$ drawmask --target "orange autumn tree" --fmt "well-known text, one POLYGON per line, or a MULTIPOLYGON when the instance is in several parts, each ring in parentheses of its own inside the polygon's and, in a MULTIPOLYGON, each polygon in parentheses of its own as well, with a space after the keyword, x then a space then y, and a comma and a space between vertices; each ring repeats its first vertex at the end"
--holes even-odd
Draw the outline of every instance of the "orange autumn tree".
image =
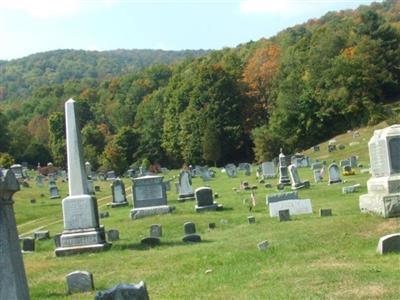
POLYGON ((266 48, 259 49, 251 56, 246 65, 243 72, 243 81, 248 87, 247 96, 253 101, 252 110, 249 115, 252 119, 251 123, 262 121, 264 124, 268 117, 268 112, 270 101, 269 102, 273 88, 273 81, 275 76, 278 72, 279 68, 280 48, 276 45, 271 45, 266 48))

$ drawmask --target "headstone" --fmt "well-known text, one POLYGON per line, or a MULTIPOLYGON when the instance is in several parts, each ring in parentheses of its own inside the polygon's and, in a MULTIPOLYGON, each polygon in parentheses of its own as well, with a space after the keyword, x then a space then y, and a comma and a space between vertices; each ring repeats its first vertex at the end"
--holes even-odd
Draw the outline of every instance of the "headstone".
POLYGON ((68 179, 67 172, 65 170, 61 170, 61 177, 64 182, 66 182, 68 179))
POLYGON ((218 204, 214 202, 213 193, 212 189, 208 187, 200 187, 195 190, 195 196, 197 204, 195 207, 196 212, 200 212, 208 210, 214 210, 212 211, 218 210, 222 210, 223 206, 218 204))
POLYGON ((104 218, 108 218, 110 215, 108 211, 104 212, 100 212, 99 216, 101 219, 104 218))
POLYGON ((56 199, 60 198, 60 193, 59 195, 58 187, 56 185, 54 181, 50 181, 52 182, 49 182, 49 189, 50 195, 50 199, 56 199))
POLYGON ((290 165, 288 168, 292 184, 291 183, 291 188, 294 190, 300 189, 302 188, 309 187, 309 182, 308 184, 305 182, 301 181, 299 176, 298 174, 297 167, 294 165, 290 165))
POLYGON ((53 238, 54 244, 55 242, 55 247, 57 248, 61 247, 61 234, 56 234, 53 238))
POLYGON ((92 177, 92 171, 90 162, 86 162, 85 165, 86 173, 88 177, 88 179, 91 179, 92 177))
POLYGON ((131 211, 131 218, 136 219, 152 215, 155 215, 169 213, 173 210, 167 203, 167 198, 165 186, 163 183, 163 176, 153 175, 147 175, 149 176, 140 177, 132 179, 133 184, 132 188, 133 194, 133 207, 134 207, 131 211))
POLYGON ((209 181, 211 179, 211 175, 209 170, 207 166, 196 166, 197 174, 198 172, 199 176, 204 180, 202 181, 209 181))
POLYGON ((261 242, 257 244, 257 246, 260 251, 264 251, 267 250, 268 246, 269 246, 268 241, 261 241, 261 242))
POLYGON ((319 152, 320 150, 320 146, 319 145, 315 145, 314 147, 313 145, 313 151, 315 152, 319 152))
POLYGON ((39 231, 35 231, 34 234, 34 239, 37 240, 42 240, 49 239, 50 237, 50 235, 49 230, 43 230, 39 231))
POLYGON ((95 188, 94 186, 95 192, 100 192, 101 191, 100 186, 96 185, 95 188))
POLYGON ((375 130, 374 134, 368 143, 372 176, 367 182, 368 194, 360 196, 359 206, 362 212, 370 212, 379 214, 386 218, 400 216, 400 129, 400 125, 394 125, 380 130, 375 130))
POLYGON ((341 160, 340 163, 341 168, 342 167, 346 166, 350 166, 351 164, 350 165, 350 160, 346 159, 347 160, 341 160))
POLYGON ((191 175, 188 171, 184 170, 182 170, 179 175, 179 190, 178 201, 182 202, 186 200, 194 200, 194 195, 192 185, 192 180, 191 175))
POLYGON ((241 166, 244 172, 245 176, 250 176, 251 174, 251 165, 248 163, 242 163, 241 166))
POLYGON ((332 216, 332 210, 330 209, 322 209, 322 207, 319 211, 319 216, 321 217, 332 216))
POLYGON ((360 184, 355 184, 355 185, 343 187, 342 189, 342 193, 345 194, 359 192, 360 190, 360 184))
POLYGON ((232 177, 236 177, 237 175, 237 169, 235 165, 233 164, 227 164, 225 167, 226 172, 228 176, 232 178, 232 177))
POLYGON ((166 180, 168 181, 164 181, 164 183, 166 191, 170 191, 171 189, 171 180, 166 180))
POLYGON ((314 177, 315 184, 316 183, 322 182, 322 178, 320 170, 315 170, 313 171, 314 177))
POLYGON ((44 176, 42 175, 37 175, 35 179, 36 185, 38 187, 43 187, 44 185, 44 176))
POLYGON ((357 157, 358 156, 353 156, 355 155, 349 157, 350 165, 352 168, 356 168, 358 166, 357 157))
POLYGON ((97 201, 94 196, 89 194, 87 180, 87 176, 85 171, 80 131, 79 120, 75 110, 75 101, 72 98, 65 103, 66 133, 67 152, 69 196, 63 199, 62 204, 64 225, 64 229, 61 236, 61 247, 55 249, 56 256, 63 256, 77 253, 99 251, 107 249, 109 245, 106 241, 104 227, 100 226, 98 212, 97 201))
POLYGON ((249 216, 248 219, 248 223, 251 224, 255 224, 256 221, 254 216, 249 216))
POLYGON ((116 179, 116 175, 114 171, 108 171, 106 175, 106 180, 111 181, 111 180, 115 180, 116 179))
POLYGON ((278 216, 280 210, 289 209, 290 215, 307 214, 311 214, 312 210, 311 199, 299 199, 297 191, 293 192, 283 193, 271 195, 267 195, 267 199, 266 202, 269 208, 270 217, 274 217, 278 216))
POLYGON ((321 170, 323 166, 324 165, 320 162, 314 162, 313 164, 312 162, 311 169, 314 170, 321 170))
POLYGON ((289 209, 285 209, 283 210, 279 210, 278 213, 279 221, 282 222, 286 221, 290 221, 290 213, 289 209))
POLYGON ((35 250, 35 240, 32 238, 23 238, 22 241, 22 252, 34 252, 35 250))
POLYGON ((142 280, 139 284, 132 285, 124 284, 119 284, 112 288, 104 291, 100 291, 96 293, 95 300, 149 300, 148 292, 145 284, 142 280))
POLYGON ((288 172, 286 156, 283 153, 281 148, 281 151, 279 157, 279 184, 286 185, 290 185, 290 181, 288 176, 288 172))
POLYGON ((377 252, 382 255, 385 254, 393 252, 400 252, 400 233, 396 233, 394 234, 386 235, 380 238, 378 244, 377 248, 377 252))
POLYGON ((150 226, 150 236, 154 237, 158 237, 158 238, 162 237, 162 226, 158 224, 154 224, 150 226))
POLYGON ((141 244, 143 244, 152 247, 156 246, 160 244, 160 238, 162 235, 162 229, 161 225, 155 224, 150 226, 150 236, 148 237, 146 237, 141 240, 141 244))
POLYGON ((36 202, 36 200, 37 199, 34 198, 30 199, 30 203, 33 204, 37 203, 36 202))
POLYGON ((261 166, 262 174, 263 179, 275 178, 276 177, 275 168, 275 164, 271 161, 267 162, 263 162, 261 166))
POLYGON ((182 240, 185 242, 201 242, 201 238, 200 235, 196 234, 196 231, 195 224, 191 222, 188 222, 184 224, 184 234, 185 234, 182 240))
POLYGON ((215 229, 216 228, 216 224, 214 223, 209 223, 208 226, 209 229, 215 229))
POLYGON ((126 197, 125 186, 122 180, 118 178, 117 179, 113 181, 111 185, 112 195, 112 201, 110 204, 111 207, 116 207, 129 205, 126 197))
POLYGON ((328 184, 331 184, 343 182, 342 181, 340 177, 340 172, 338 166, 334 163, 333 163, 329 166, 328 171, 329 175, 329 179, 328 184))
POLYGON ((116 241, 120 239, 119 235, 119 231, 115 229, 112 229, 107 231, 107 237, 109 241, 116 241))
POLYGON ((19 184, 13 172, 7 169, 0 178, 0 299, 17 299, 30 300, 29 293, 19 241, 13 205, 14 202, 12 198, 13 194, 19 190, 19 184))
POLYGON ((67 294, 81 293, 93 291, 94 289, 93 275, 90 273, 86 271, 77 271, 70 273, 66 276, 67 286, 67 294))
POLYGON ((13 164, 10 168, 10 169, 14 174, 17 180, 22 179, 24 178, 23 169, 22 165, 18 164, 13 164))

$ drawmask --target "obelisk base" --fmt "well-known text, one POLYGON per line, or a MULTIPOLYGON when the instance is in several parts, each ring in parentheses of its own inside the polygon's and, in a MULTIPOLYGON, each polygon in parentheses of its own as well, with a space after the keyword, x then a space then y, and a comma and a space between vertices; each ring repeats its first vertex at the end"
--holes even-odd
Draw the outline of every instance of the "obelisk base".
POLYGON ((56 256, 64 256, 77 254, 81 253, 92 252, 97 252, 106 250, 110 248, 111 244, 106 242, 104 226, 99 228, 93 228, 77 230, 64 230, 60 238, 61 247, 55 249, 56 256))

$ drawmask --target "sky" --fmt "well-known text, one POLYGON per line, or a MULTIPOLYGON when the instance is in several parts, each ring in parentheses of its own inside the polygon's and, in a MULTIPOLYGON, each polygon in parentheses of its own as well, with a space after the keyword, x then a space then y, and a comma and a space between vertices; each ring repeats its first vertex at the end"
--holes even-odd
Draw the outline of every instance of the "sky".
POLYGON ((368 5, 374 1, 367 0, 196 0, 0 0, 0 60, 8 60, 39 52, 60 49, 108 50, 117 49, 156 49, 171 50, 194 49, 220 49, 224 47, 234 47, 241 43, 270 37, 288 27, 305 22, 311 18, 317 18, 332 10, 354 9, 363 4, 368 5))

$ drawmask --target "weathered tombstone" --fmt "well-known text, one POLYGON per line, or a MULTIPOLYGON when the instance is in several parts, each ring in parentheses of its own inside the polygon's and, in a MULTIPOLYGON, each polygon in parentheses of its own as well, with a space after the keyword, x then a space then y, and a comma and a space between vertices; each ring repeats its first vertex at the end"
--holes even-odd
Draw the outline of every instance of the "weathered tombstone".
POLYGON ((155 215, 169 213, 173 210, 167 203, 167 198, 165 186, 163 183, 163 176, 151 175, 147 175, 149 176, 140 177, 132 179, 133 184, 132 188, 133 200, 133 207, 134 207, 131 211, 131 218, 136 219, 152 215, 155 215))
POLYGON ((36 200, 37 199, 34 198, 30 199, 30 203, 33 204, 37 203, 36 202, 36 200))
POLYGON ((150 226, 150 236, 157 237, 162 237, 162 226, 158 224, 154 224, 150 226))
POLYGON ((260 251, 264 251, 267 250, 267 249, 269 245, 268 241, 264 240, 266 241, 261 241, 261 242, 257 244, 257 246, 260 251))
POLYGON ((200 176, 203 180, 204 181, 209 181, 211 179, 211 175, 209 170, 207 166, 196 166, 197 174, 198 172, 200 176))
POLYGON ((281 222, 288 221, 292 220, 290 218, 290 213, 289 209, 285 209, 283 210, 279 210, 278 213, 279 221, 281 222))
POLYGON ((24 178, 23 169, 22 165, 18 164, 13 164, 10 168, 10 170, 14 173, 15 177, 17 180, 22 179, 24 178))
POLYGON ((112 229, 107 231, 107 237, 109 241, 116 241, 120 239, 119 235, 119 231, 115 229, 112 229))
POLYGON ((182 240, 185 242, 201 242, 201 238, 200 235, 196 234, 196 231, 195 224, 191 222, 188 222, 184 224, 184 234, 185 234, 182 240))
POLYGON ((90 162, 86 161, 88 162, 85 162, 85 167, 86 173, 88 177, 88 179, 91 179, 92 177, 92 171, 90 162))
POLYGON ((70 273, 66 276, 67 286, 67 293, 69 294, 78 293, 89 292, 94 290, 94 288, 93 275, 90 273, 86 271, 76 271, 71 273, 70 273))
POLYGON ((316 183, 322 182, 322 178, 320 170, 315 170, 313 171, 314 177, 315 184, 316 183))
POLYGON ((290 165, 288 168, 292 184, 291 183, 291 188, 294 190, 300 189, 302 188, 309 187, 309 182, 305 181, 304 182, 300 180, 300 178, 298 174, 297 167, 294 165, 290 165))
POLYGON ((320 162, 315 162, 311 164, 311 169, 314 170, 321 170, 323 166, 324 165, 320 162))
POLYGON ((319 152, 320 150, 320 146, 319 145, 315 145, 314 147, 313 145, 313 151, 315 152, 319 152))
POLYGON ((213 193, 211 188, 207 187, 200 187, 195 190, 195 196, 197 204, 195 207, 196 212, 200 212, 208 210, 214 210, 212 211, 218 210, 222 210, 223 206, 214 202, 213 193))
POLYGON ((44 176, 41 175, 37 175, 35 179, 36 185, 38 187, 43 187, 44 185, 44 176))
POLYGON ((377 248, 377 252, 382 255, 385 254, 392 252, 400 252, 400 233, 396 233, 394 234, 386 235, 380 238, 378 244, 377 248))
POLYGON ((246 176, 250 176, 251 174, 251 164, 247 163, 243 163, 239 164, 239 169, 243 170, 245 175, 246 176))
POLYGON ((50 199, 57 199, 61 197, 58 190, 58 187, 57 187, 55 182, 54 181, 50 181, 49 184, 50 199))
POLYGON ((275 164, 271 161, 267 162, 263 162, 261 166, 262 174, 263 179, 275 178, 276 177, 275 168, 275 164))
POLYGON ((288 176, 287 160, 285 155, 283 153, 281 148, 281 151, 279 157, 279 184, 286 185, 290 185, 290 180, 288 176))
POLYGON ((56 173, 49 173, 47 176, 49 184, 51 182, 52 182, 56 183, 57 179, 57 177, 56 173))
POLYGON ((235 165, 233 164, 227 164, 225 167, 226 172, 228 176, 232 178, 232 177, 236 177, 237 175, 237 169, 235 165))
POLYGON ((340 163, 341 168, 342 167, 346 166, 350 166, 351 165, 350 160, 346 159, 347 160, 341 160, 340 163))
POLYGON ((102 218, 108 218, 110 215, 108 211, 104 211, 106 212, 101 212, 100 211, 99 216, 102 220, 102 218))
POLYGON ((61 234, 56 234, 53 238, 53 240, 55 244, 55 246, 56 248, 61 247, 61 234))
POLYGON ((115 180, 116 178, 115 172, 113 171, 108 171, 106 175, 106 180, 111 181, 111 180, 115 180))
POLYGON ((156 246, 160 244, 160 238, 162 234, 162 230, 161 225, 151 225, 150 228, 150 236, 148 237, 146 237, 141 240, 141 244, 143 244, 152 247, 156 246))
POLYGON ((184 170, 182 170, 179 175, 179 190, 178 201, 182 202, 186 200, 194 200, 194 195, 192 185, 192 180, 191 175, 188 171, 184 170))
POLYGON ((359 192, 360 190, 360 184, 355 184, 355 185, 343 187, 342 189, 342 193, 345 194, 359 192))
POLYGON ((291 215, 308 214, 312 213, 312 207, 310 199, 299 199, 298 192, 294 191, 295 192, 279 193, 280 194, 267 195, 266 203, 269 208, 270 217, 274 217, 278 216, 280 210, 289 209, 291 215))
POLYGON ((355 155, 349 157, 350 165, 353 169, 354 168, 358 166, 357 157, 358 156, 353 156, 355 155))
POLYGON ((23 238, 22 241, 22 252, 34 252, 35 250, 35 240, 32 238, 23 238))
POLYGON ((372 176, 367 182, 368 194, 360 196, 359 206, 362 212, 371 212, 379 214, 386 218, 400 216, 400 129, 400 125, 394 125, 380 130, 375 130, 374 134, 368 143, 372 176))
POLYGON ((215 229, 216 228, 216 224, 213 222, 211 223, 209 223, 208 226, 209 229, 215 229))
POLYGON ((95 300, 149 300, 148 292, 145 284, 142 280, 139 284, 132 285, 126 284, 119 284, 112 288, 104 291, 100 291, 96 293, 95 300))
POLYGON ((340 173, 339 168, 335 163, 333 163, 329 166, 328 171, 329 175, 329 179, 328 184, 340 183, 342 181, 340 177, 340 173))
POLYGON ((321 217, 332 216, 332 210, 330 209, 322 209, 322 207, 319 211, 319 216, 321 217))
POLYGON ((111 207, 116 207, 129 205, 126 197, 125 186, 122 180, 118 178, 117 179, 113 181, 111 185, 112 195, 112 201, 110 204, 111 207))
POLYGON ((168 181, 164 181, 164 183, 166 191, 170 191, 171 189, 171 180, 166 180, 168 181))
POLYGON ((246 219, 248 219, 248 223, 251 224, 255 224, 256 221, 254 216, 250 216, 246 219))
POLYGON ((85 252, 99 251, 107 249, 109 245, 106 241, 104 227, 100 226, 99 221, 97 202, 96 198, 89 194, 87 181, 87 177, 84 166, 83 154, 81 140, 80 129, 75 109, 75 101, 70 98, 65 104, 67 154, 69 196, 63 199, 62 204, 64 225, 64 229, 61 236, 61 247, 55 249, 56 256, 61 256, 85 252))
POLYGON ((65 170, 61 170, 61 177, 64 182, 66 182, 68 179, 67 172, 65 170))
POLYGON ((50 235, 49 230, 43 230, 39 231, 35 231, 34 234, 34 239, 37 240, 42 240, 49 239, 50 237, 50 235))
POLYGON ((14 202, 12 198, 13 194, 20 189, 18 182, 13 172, 7 169, 0 178, 0 299, 17 299, 30 300, 29 293, 19 241, 13 205, 14 202))

